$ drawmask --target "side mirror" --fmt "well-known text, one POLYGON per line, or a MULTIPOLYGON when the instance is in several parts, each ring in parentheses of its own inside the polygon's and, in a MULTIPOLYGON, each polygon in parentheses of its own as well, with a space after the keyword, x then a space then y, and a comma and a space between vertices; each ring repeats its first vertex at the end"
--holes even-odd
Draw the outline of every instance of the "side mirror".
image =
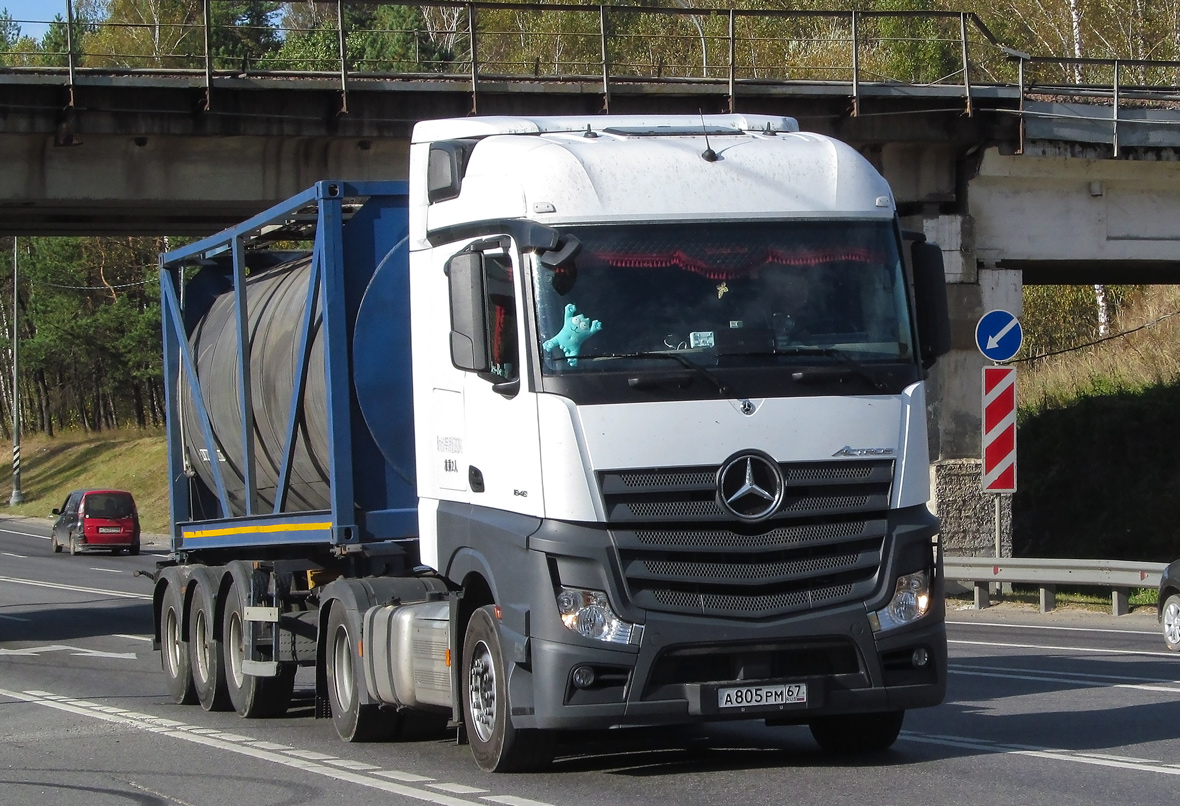
POLYGON ((479 372, 487 372, 491 369, 487 332, 483 255, 478 252, 464 252, 454 256, 447 264, 446 271, 449 279, 451 324, 450 343, 452 363, 457 369, 479 372))
POLYGON ((51 512, 51 514, 55 515, 59 515, 61 513, 60 512, 59 508, 53 508, 51 512))
POLYGON ((924 368, 930 368, 940 356, 944 355, 951 350, 951 334, 945 275, 941 251, 937 245, 926 241, 914 242, 911 248, 917 323, 921 359, 924 368))

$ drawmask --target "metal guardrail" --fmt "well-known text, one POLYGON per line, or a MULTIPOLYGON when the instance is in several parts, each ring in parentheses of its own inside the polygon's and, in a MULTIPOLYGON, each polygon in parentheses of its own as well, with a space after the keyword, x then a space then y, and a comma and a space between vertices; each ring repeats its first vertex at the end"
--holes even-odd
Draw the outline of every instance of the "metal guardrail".
POLYGON ((1131 588, 1158 588, 1166 563, 1104 560, 972 557, 944 557, 944 579, 972 583, 976 610, 990 606, 990 586, 996 583, 1034 584, 1040 588, 1040 612, 1047 612, 1055 607, 1057 586, 1090 586, 1111 588, 1112 613, 1117 616, 1129 612, 1128 597, 1131 588))

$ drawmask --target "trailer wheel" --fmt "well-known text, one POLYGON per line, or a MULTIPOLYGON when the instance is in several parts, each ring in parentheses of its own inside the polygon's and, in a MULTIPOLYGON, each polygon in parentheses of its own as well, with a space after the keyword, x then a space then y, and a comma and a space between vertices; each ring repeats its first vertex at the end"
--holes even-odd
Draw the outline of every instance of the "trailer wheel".
POLYGON ((243 614, 246 605, 242 598, 238 584, 234 581, 227 593, 223 621, 222 642, 224 646, 226 662, 226 680, 229 699, 234 709, 242 718, 263 718, 283 715, 289 707, 293 691, 296 668, 294 664, 279 664, 278 673, 275 677, 260 677, 244 673, 244 662, 246 658, 246 627, 243 614))
POLYGON ((517 729, 511 725, 508 692, 508 672, 492 607, 484 606, 473 613, 467 627, 462 652, 463 664, 461 673, 464 717, 467 736, 479 768, 492 772, 528 772, 544 769, 553 759, 553 740, 545 731, 531 729, 517 729))
POLYGON ((398 730, 400 718, 396 711, 383 709, 378 705, 362 703, 359 688, 362 684, 360 658, 357 649, 357 639, 345 608, 338 603, 330 611, 327 626, 325 668, 332 721, 340 739, 351 742, 381 741, 391 738, 398 730))
POLYGON ((193 597, 189 620, 189 637, 192 677, 198 699, 203 709, 210 711, 225 711, 230 707, 226 682, 222 643, 215 632, 216 618, 214 595, 211 584, 203 579, 197 582, 193 597))
POLYGON ((165 591, 160 614, 161 664, 166 677, 169 694, 174 703, 184 705, 196 704, 198 699, 191 671, 189 644, 184 641, 182 633, 183 613, 183 602, 181 592, 178 586, 169 584, 165 591))
POLYGON ((898 711, 857 715, 841 715, 817 718, 808 724, 814 738, 824 751, 836 754, 852 754, 886 750, 892 746, 899 735, 905 712, 898 711))

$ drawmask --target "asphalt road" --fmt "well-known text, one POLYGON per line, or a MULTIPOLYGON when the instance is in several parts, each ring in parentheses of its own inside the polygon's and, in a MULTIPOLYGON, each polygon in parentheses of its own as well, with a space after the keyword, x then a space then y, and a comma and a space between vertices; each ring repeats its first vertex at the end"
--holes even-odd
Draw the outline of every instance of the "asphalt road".
POLYGON ((285 719, 255 721, 170 703, 151 643, 150 580, 132 574, 154 567, 150 546, 141 557, 51 554, 45 521, 0 519, 0 804, 243 806, 311 804, 420 804, 538 806, 745 804, 1089 804, 1173 802, 1180 766, 1180 657, 1166 651, 1151 613, 1116 618, 1096 613, 1039 614, 1002 607, 980 613, 957 609, 950 614, 951 677, 945 705, 909 713, 900 739, 891 751, 853 759, 824 757, 803 727, 767 728, 757 722, 695 728, 605 732, 562 743, 552 771, 535 775, 482 774, 452 736, 425 725, 392 744, 346 744, 337 739, 329 721, 311 718, 311 681, 301 672, 295 706, 285 719))

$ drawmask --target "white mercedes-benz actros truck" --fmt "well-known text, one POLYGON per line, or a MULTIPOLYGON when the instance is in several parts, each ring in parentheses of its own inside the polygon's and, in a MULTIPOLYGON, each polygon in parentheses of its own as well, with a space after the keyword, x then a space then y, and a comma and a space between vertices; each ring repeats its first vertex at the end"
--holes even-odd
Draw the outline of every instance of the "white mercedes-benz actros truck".
POLYGON ((158 569, 154 608, 163 664, 173 699, 260 717, 286 710, 299 667, 314 667, 317 709, 349 740, 382 735, 408 710, 435 712, 461 733, 484 770, 536 769, 553 758, 556 732, 743 719, 808 726, 824 749, 851 751, 888 747, 897 737, 906 710, 941 703, 947 680, 938 520, 930 513, 925 376, 950 342, 941 254, 936 246, 902 231, 886 180, 851 147, 777 116, 471 117, 422 122, 413 129, 408 183, 327 181, 237 227, 161 256, 173 530, 172 556, 158 569))

